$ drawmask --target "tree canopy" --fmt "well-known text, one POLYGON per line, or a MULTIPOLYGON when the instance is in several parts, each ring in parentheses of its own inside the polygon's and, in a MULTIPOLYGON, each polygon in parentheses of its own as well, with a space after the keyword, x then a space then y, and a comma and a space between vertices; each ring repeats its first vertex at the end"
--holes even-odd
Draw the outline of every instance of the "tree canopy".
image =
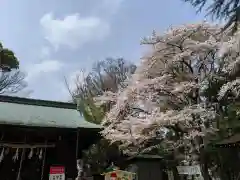
POLYGON ((96 105, 94 98, 97 96, 102 95, 104 91, 117 92, 119 88, 125 88, 125 80, 135 71, 136 67, 135 65, 121 58, 113 59, 115 58, 108 58, 105 60, 96 62, 93 66, 92 71, 84 77, 82 81, 79 81, 80 77, 76 77, 76 84, 74 89, 70 92, 74 100, 78 100, 78 108, 85 118, 88 121, 99 124, 105 115, 105 112, 109 110, 110 104, 105 105, 101 106, 96 105))
POLYGON ((26 87, 26 82, 24 82, 25 75, 23 72, 19 71, 19 62, 13 51, 3 47, 2 43, 0 43, 0 71, 1 69, 0 76, 0 94, 7 94, 19 92, 21 90, 26 87))
POLYGON ((109 139, 113 142, 121 142, 122 148, 126 148, 127 151, 138 153, 147 147, 153 149, 156 145, 163 144, 168 149, 174 149, 178 147, 187 145, 192 138, 205 136, 209 133, 214 133, 216 120, 219 116, 220 110, 216 108, 216 104, 221 105, 223 109, 238 98, 238 83, 239 79, 236 78, 239 71, 238 66, 238 34, 234 37, 229 36, 228 33, 220 34, 221 27, 207 24, 196 24, 170 29, 163 35, 159 36, 154 32, 152 36, 143 40, 143 44, 150 44, 152 48, 152 54, 144 58, 141 64, 133 75, 129 84, 124 90, 117 92, 117 95, 106 98, 104 95, 101 101, 111 101, 116 104, 110 111, 105 118, 104 122, 108 122, 109 124, 102 133, 105 138, 109 139), (218 82, 217 96, 215 95, 207 99, 204 95, 204 91, 211 88, 212 83, 218 82), (227 105, 225 99, 228 98, 227 105))
POLYGON ((4 71, 9 71, 13 69, 18 69, 19 67, 19 62, 14 53, 14 52, 8 49, 3 47, 2 43, 0 43, 0 68, 4 71))

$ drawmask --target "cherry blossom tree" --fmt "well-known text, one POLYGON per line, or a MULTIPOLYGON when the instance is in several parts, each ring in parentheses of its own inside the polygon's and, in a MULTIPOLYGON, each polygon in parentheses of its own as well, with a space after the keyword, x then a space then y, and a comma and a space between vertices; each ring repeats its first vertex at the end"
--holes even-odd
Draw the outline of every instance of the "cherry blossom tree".
POLYGON ((163 148, 169 151, 178 152, 178 157, 184 165, 199 163, 201 150, 207 142, 205 137, 214 134, 218 129, 219 121, 227 118, 226 107, 237 100, 240 92, 239 89, 240 82, 238 78, 240 65, 239 62, 239 42, 240 33, 236 33, 234 37, 230 36, 230 31, 221 32, 221 27, 206 23, 186 25, 178 28, 170 28, 164 35, 159 35, 153 32, 152 36, 143 39, 142 43, 151 46, 151 51, 148 56, 144 57, 140 65, 128 83, 127 87, 115 93, 107 92, 102 96, 95 98, 98 103, 114 102, 115 104, 111 110, 106 116, 103 122, 105 128, 102 132, 103 136, 111 141, 112 143, 116 142, 120 144, 120 148, 129 154, 149 152, 157 148, 163 148), (215 90, 215 94, 207 93, 213 89, 215 90))

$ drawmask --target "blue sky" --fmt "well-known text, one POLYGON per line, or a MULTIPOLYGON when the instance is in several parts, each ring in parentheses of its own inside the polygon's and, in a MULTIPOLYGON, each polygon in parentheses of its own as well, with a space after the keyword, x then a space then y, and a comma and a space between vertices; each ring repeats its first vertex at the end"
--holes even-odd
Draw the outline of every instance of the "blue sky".
POLYGON ((21 70, 27 73, 28 88, 24 91, 32 90, 30 97, 34 98, 52 100, 65 101, 70 99, 64 83, 64 75, 67 79, 72 87, 74 77, 82 70, 89 71, 93 63, 98 60, 102 60, 108 57, 122 57, 135 63, 139 63, 140 59, 144 52, 143 47, 140 46, 140 38, 150 35, 153 30, 161 32, 172 26, 202 21, 205 17, 201 14, 195 15, 195 9, 179 0, 67 0, 0 0, 0 20, 1 24, 0 33, 0 40, 4 46, 13 50, 20 61, 21 70))

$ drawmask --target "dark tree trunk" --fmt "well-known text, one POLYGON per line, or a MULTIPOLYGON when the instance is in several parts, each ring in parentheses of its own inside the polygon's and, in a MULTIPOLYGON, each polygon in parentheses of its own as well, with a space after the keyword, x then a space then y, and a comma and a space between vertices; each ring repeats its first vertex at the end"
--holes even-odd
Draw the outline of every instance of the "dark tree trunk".
POLYGON ((210 175, 209 176, 208 167, 208 158, 206 152, 205 154, 205 150, 203 147, 200 151, 200 160, 202 175, 204 179, 205 180, 210 180, 212 179, 210 175))

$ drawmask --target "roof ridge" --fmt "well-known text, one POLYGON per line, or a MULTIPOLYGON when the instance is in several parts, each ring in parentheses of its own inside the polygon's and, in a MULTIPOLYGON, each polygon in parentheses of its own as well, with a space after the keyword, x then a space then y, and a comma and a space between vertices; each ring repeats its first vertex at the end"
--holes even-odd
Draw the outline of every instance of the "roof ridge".
POLYGON ((70 109, 76 109, 77 111, 77 105, 75 103, 65 102, 56 101, 44 100, 28 98, 26 98, 14 96, 0 95, 0 102, 12 103, 28 105, 42 106, 51 107, 61 108, 70 109))

